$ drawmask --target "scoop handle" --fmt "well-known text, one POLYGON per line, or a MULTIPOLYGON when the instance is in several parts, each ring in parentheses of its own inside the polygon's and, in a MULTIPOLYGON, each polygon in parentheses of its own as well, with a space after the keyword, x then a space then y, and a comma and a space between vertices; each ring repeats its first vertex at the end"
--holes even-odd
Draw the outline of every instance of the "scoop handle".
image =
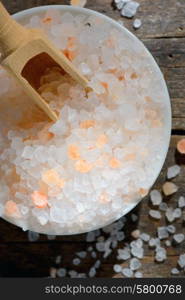
POLYGON ((0 50, 3 59, 10 55, 12 53, 27 39, 28 35, 28 30, 26 29, 14 20, 10 15, 3 5, 1 1, 0 4, 0 50))

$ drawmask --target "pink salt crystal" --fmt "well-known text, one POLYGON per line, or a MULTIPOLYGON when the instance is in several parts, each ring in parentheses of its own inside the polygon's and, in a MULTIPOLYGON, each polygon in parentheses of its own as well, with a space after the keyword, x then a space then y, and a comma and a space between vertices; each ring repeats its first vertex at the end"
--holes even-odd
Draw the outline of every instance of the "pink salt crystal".
POLYGON ((48 205, 47 196, 45 194, 38 191, 34 191, 31 196, 33 202, 36 207, 40 208, 44 208, 48 205))
POLYGON ((108 139, 106 135, 104 134, 103 134, 99 136, 96 142, 96 147, 98 148, 102 148, 108 141, 108 139))
POLYGON ((79 147, 73 144, 71 145, 69 145, 68 150, 68 155, 70 159, 75 160, 79 159, 80 158, 79 147))
POLYGON ((75 165, 75 169, 80 172, 83 173, 87 173, 91 171, 92 167, 93 166, 86 161, 84 160, 78 160, 75 165))
POLYGON ((162 188, 165 195, 168 196, 174 194, 176 191, 177 193, 178 188, 174 183, 170 182, 166 182, 164 183, 162 188))
POLYGON ((182 140, 178 141, 177 145, 177 149, 181 154, 185 154, 185 139, 180 139, 182 140))
POLYGON ((70 3, 72 6, 77 6, 84 7, 86 4, 87 0, 71 0, 70 3))
POLYGON ((49 185, 49 184, 53 185, 57 185, 61 187, 61 189, 64 185, 64 180, 62 180, 59 176, 59 175, 56 170, 52 169, 50 169, 46 171, 42 174, 42 178, 43 182, 44 182, 49 185))
POLYGON ((117 159, 114 157, 112 158, 111 158, 109 162, 109 166, 112 168, 119 168, 121 166, 121 162, 117 159))
POLYGON ((13 217, 18 218, 20 217, 20 213, 17 205, 14 201, 10 200, 6 202, 5 207, 5 215, 13 217))
POLYGON ((83 129, 87 129, 91 127, 94 127, 95 125, 95 121, 93 120, 86 120, 80 123, 80 127, 83 129))

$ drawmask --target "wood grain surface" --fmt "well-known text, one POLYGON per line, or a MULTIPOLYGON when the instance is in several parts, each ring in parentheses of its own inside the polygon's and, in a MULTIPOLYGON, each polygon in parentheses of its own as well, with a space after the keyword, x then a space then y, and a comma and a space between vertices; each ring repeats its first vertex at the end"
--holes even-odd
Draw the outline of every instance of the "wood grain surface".
MULTIPOLYGON (((185 159, 176 152, 176 142, 185 136, 185 0, 137 0, 141 5, 136 17, 141 19, 143 24, 139 30, 134 31, 132 27, 133 20, 123 19, 125 26, 139 37, 151 52, 161 68, 168 85, 172 103, 173 123, 171 143, 167 158, 164 166, 155 186, 160 189, 165 180, 167 167, 172 165, 176 162, 181 165, 185 165, 185 159)), ((54 261, 56 256, 61 254, 65 267, 69 269, 75 269, 71 262, 74 257, 74 252, 84 250, 88 247, 85 239, 85 235, 65 236, 59 237, 55 240, 49 242, 46 236, 42 235, 38 242, 29 243, 27 238, 27 234, 20 229, 2 220, 0 222, 0 277, 47 277, 51 266, 55 267, 54 261)), ((141 270, 145 277, 171 277, 170 271, 172 267, 176 267, 178 255, 185 252, 185 243, 180 246, 168 248, 168 258, 163 264, 158 264, 154 262, 153 251, 146 248, 141 270)), ((137 226, 131 223, 129 214, 125 228, 128 238, 131 232, 136 227, 152 235, 155 234, 157 226, 166 224, 164 218, 157 222, 151 222, 148 216, 149 204, 147 196, 141 204, 136 207, 135 212, 139 217, 137 222, 137 226)), ((54 4, 69 4, 68 0, 3 0, 3 2, 11 14, 29 8, 36 6, 54 4)), ((119 13, 114 7, 111 0, 88 0, 86 7, 103 13, 117 20, 121 19, 119 13)), ((115 275, 112 268, 116 261, 117 250, 115 249, 109 258, 102 260, 101 267, 97 274, 97 277, 119 277, 119 275, 115 275)), ((176 195, 167 198, 168 202, 175 206, 179 195, 185 194, 185 168, 183 167, 180 176, 172 180, 178 185, 179 189, 176 195)), ((89 255, 77 269, 80 272, 87 272, 94 261, 89 255)), ((180 220, 176 222, 177 231, 184 232, 184 226, 180 220)), ((123 247, 123 241, 118 246, 123 247)), ((127 237, 126 242, 130 241, 127 237)))

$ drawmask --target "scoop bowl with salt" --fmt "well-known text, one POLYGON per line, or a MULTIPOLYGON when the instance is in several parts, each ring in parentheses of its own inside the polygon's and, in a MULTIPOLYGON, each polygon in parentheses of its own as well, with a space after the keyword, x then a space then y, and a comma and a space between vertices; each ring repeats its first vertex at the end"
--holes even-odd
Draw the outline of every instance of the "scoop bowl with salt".
POLYGON ((56 123, 50 122, 42 111, 33 103, 29 102, 25 93, 4 70, 0 68, 0 175, 0 217, 26 230, 55 235, 74 234, 90 231, 104 226, 118 219, 133 209, 148 192, 155 181, 163 165, 169 145, 171 126, 171 110, 168 92, 162 74, 152 56, 141 42, 132 34, 122 26, 108 17, 87 9, 60 5, 58 6, 43 6, 27 10, 14 15, 15 19, 28 28, 41 28, 48 37, 89 81, 90 89, 87 91, 67 74, 63 75, 57 67, 48 68, 40 80, 38 92, 53 110, 57 111, 59 117, 56 123))

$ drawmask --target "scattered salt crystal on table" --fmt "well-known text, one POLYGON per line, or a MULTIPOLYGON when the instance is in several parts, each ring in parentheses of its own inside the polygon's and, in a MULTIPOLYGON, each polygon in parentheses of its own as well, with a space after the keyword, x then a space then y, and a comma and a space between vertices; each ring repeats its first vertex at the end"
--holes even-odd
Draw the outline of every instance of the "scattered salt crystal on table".
POLYGON ((156 190, 152 190, 150 193, 150 199, 153 205, 156 206, 160 205, 162 201, 162 196, 161 194, 158 190, 154 189, 156 190))
POLYGON ((166 261, 167 255, 165 248, 159 247, 156 248, 155 260, 158 262, 163 262, 165 259, 166 261))
POLYGON ((130 258, 131 257, 130 250, 130 249, 126 247, 123 249, 119 249, 117 250, 118 254, 117 259, 120 260, 126 260, 130 258))
POLYGON ((122 270, 122 274, 126 277, 130 278, 133 277, 133 271, 131 269, 127 268, 123 268, 122 270))
POLYGON ((130 269, 133 271, 137 270, 141 267, 141 263, 137 258, 133 258, 130 260, 130 264, 128 265, 130 265, 130 269))
POLYGON ((178 264, 181 269, 185 268, 185 254, 181 254, 179 257, 178 262, 178 264))
POLYGON ((87 233, 86 236, 86 240, 87 242, 91 242, 95 241, 96 235, 95 237, 95 232, 93 231, 91 231, 87 233))
POLYGON ((60 277, 65 277, 67 273, 66 269, 64 268, 59 268, 57 271, 57 275, 60 277))
POLYGON ((167 211, 168 207, 167 203, 165 202, 161 202, 160 206, 159 204, 159 209, 164 212, 167 211))
POLYGON ((56 265, 57 264, 60 264, 61 263, 61 259, 62 259, 61 255, 58 255, 55 260, 56 265))
POLYGON ((136 222, 138 220, 138 216, 135 214, 131 214, 131 218, 132 222, 136 222))
POLYGON ((81 262, 82 261, 78 258, 74 258, 72 262, 74 266, 75 264, 76 266, 80 264, 81 262))
POLYGON ((172 209, 171 207, 167 209, 165 213, 166 219, 167 217, 168 222, 173 222, 175 219, 173 207, 172 209))
POLYGON ((173 211, 174 216, 176 219, 181 218, 182 214, 182 212, 181 208, 178 208, 174 209, 174 213, 173 211))
POLYGON ((93 267, 92 267, 89 272, 89 274, 88 274, 90 278, 95 277, 96 273, 96 269, 93 267))
POLYGON ((128 18, 133 18, 131 17, 135 16, 136 13, 140 5, 138 2, 134 1, 130 1, 126 3, 123 7, 121 11, 121 15, 128 18))
POLYGON ((122 270, 122 266, 118 264, 116 264, 113 266, 113 270, 117 273, 120 273, 122 270))
POLYGON ((135 29, 139 29, 141 27, 142 23, 140 19, 135 19, 133 23, 133 28, 135 29))
POLYGON ((180 273, 180 271, 176 268, 172 268, 171 270, 171 274, 174 275, 179 275, 180 273))
POLYGON ((97 256, 97 253, 94 251, 91 252, 91 257, 94 258, 98 257, 97 256))
POLYGON ((40 236, 39 233, 30 231, 28 231, 28 239, 30 242, 34 242, 38 240, 40 236))
POLYGON ((160 246, 160 239, 158 238, 151 238, 149 241, 149 247, 153 248, 157 248, 155 247, 160 246))
POLYGON ((134 275, 135 277, 136 278, 143 278, 143 276, 142 272, 138 271, 137 272, 136 271, 134 275))
POLYGON ((85 251, 79 251, 81 252, 77 252, 76 254, 78 257, 83 259, 84 258, 87 256, 87 252, 85 251))
POLYGON ((169 237, 169 233, 168 232, 167 227, 163 226, 157 228, 158 237, 160 240, 165 239, 167 239, 169 237))
POLYGON ((177 150, 180 152, 178 153, 185 154, 185 139, 180 139, 182 140, 178 141, 177 146, 177 150))
POLYGON ((162 189, 163 187, 163 191, 166 196, 172 195, 173 194, 177 192, 178 190, 177 184, 176 186, 174 183, 170 182, 166 182, 165 184, 164 182, 162 189))
POLYGON ((167 178, 170 179, 176 177, 178 174, 179 176, 179 174, 181 170, 180 166, 176 165, 172 165, 174 166, 169 167, 167 171, 167 178))
POLYGON ((135 246, 131 248, 131 253, 134 257, 141 258, 139 259, 143 258, 144 254, 144 249, 141 247, 139 247, 135 246))
POLYGON ((97 260, 94 265, 94 268, 97 269, 100 267, 101 263, 101 261, 99 260, 97 260))
POLYGON ((176 227, 173 225, 169 225, 165 228, 167 228, 167 230, 170 234, 174 234, 176 231, 176 227))
POLYGON ((160 212, 161 211, 155 210, 149 210, 149 216, 153 218, 153 219, 160 220, 162 216, 160 212))
POLYGON ((171 241, 170 240, 166 240, 165 243, 166 247, 171 247, 172 245, 171 241))
POLYGON ((173 237, 173 241, 177 244, 181 244, 184 240, 185 239, 185 235, 181 233, 177 234, 176 233, 173 237))
POLYGON ((150 235, 146 233, 142 233, 141 232, 140 237, 144 242, 148 242, 150 239, 150 235))
POLYGON ((182 196, 180 196, 178 200, 178 204, 179 208, 184 208, 185 206, 185 198, 182 196))

